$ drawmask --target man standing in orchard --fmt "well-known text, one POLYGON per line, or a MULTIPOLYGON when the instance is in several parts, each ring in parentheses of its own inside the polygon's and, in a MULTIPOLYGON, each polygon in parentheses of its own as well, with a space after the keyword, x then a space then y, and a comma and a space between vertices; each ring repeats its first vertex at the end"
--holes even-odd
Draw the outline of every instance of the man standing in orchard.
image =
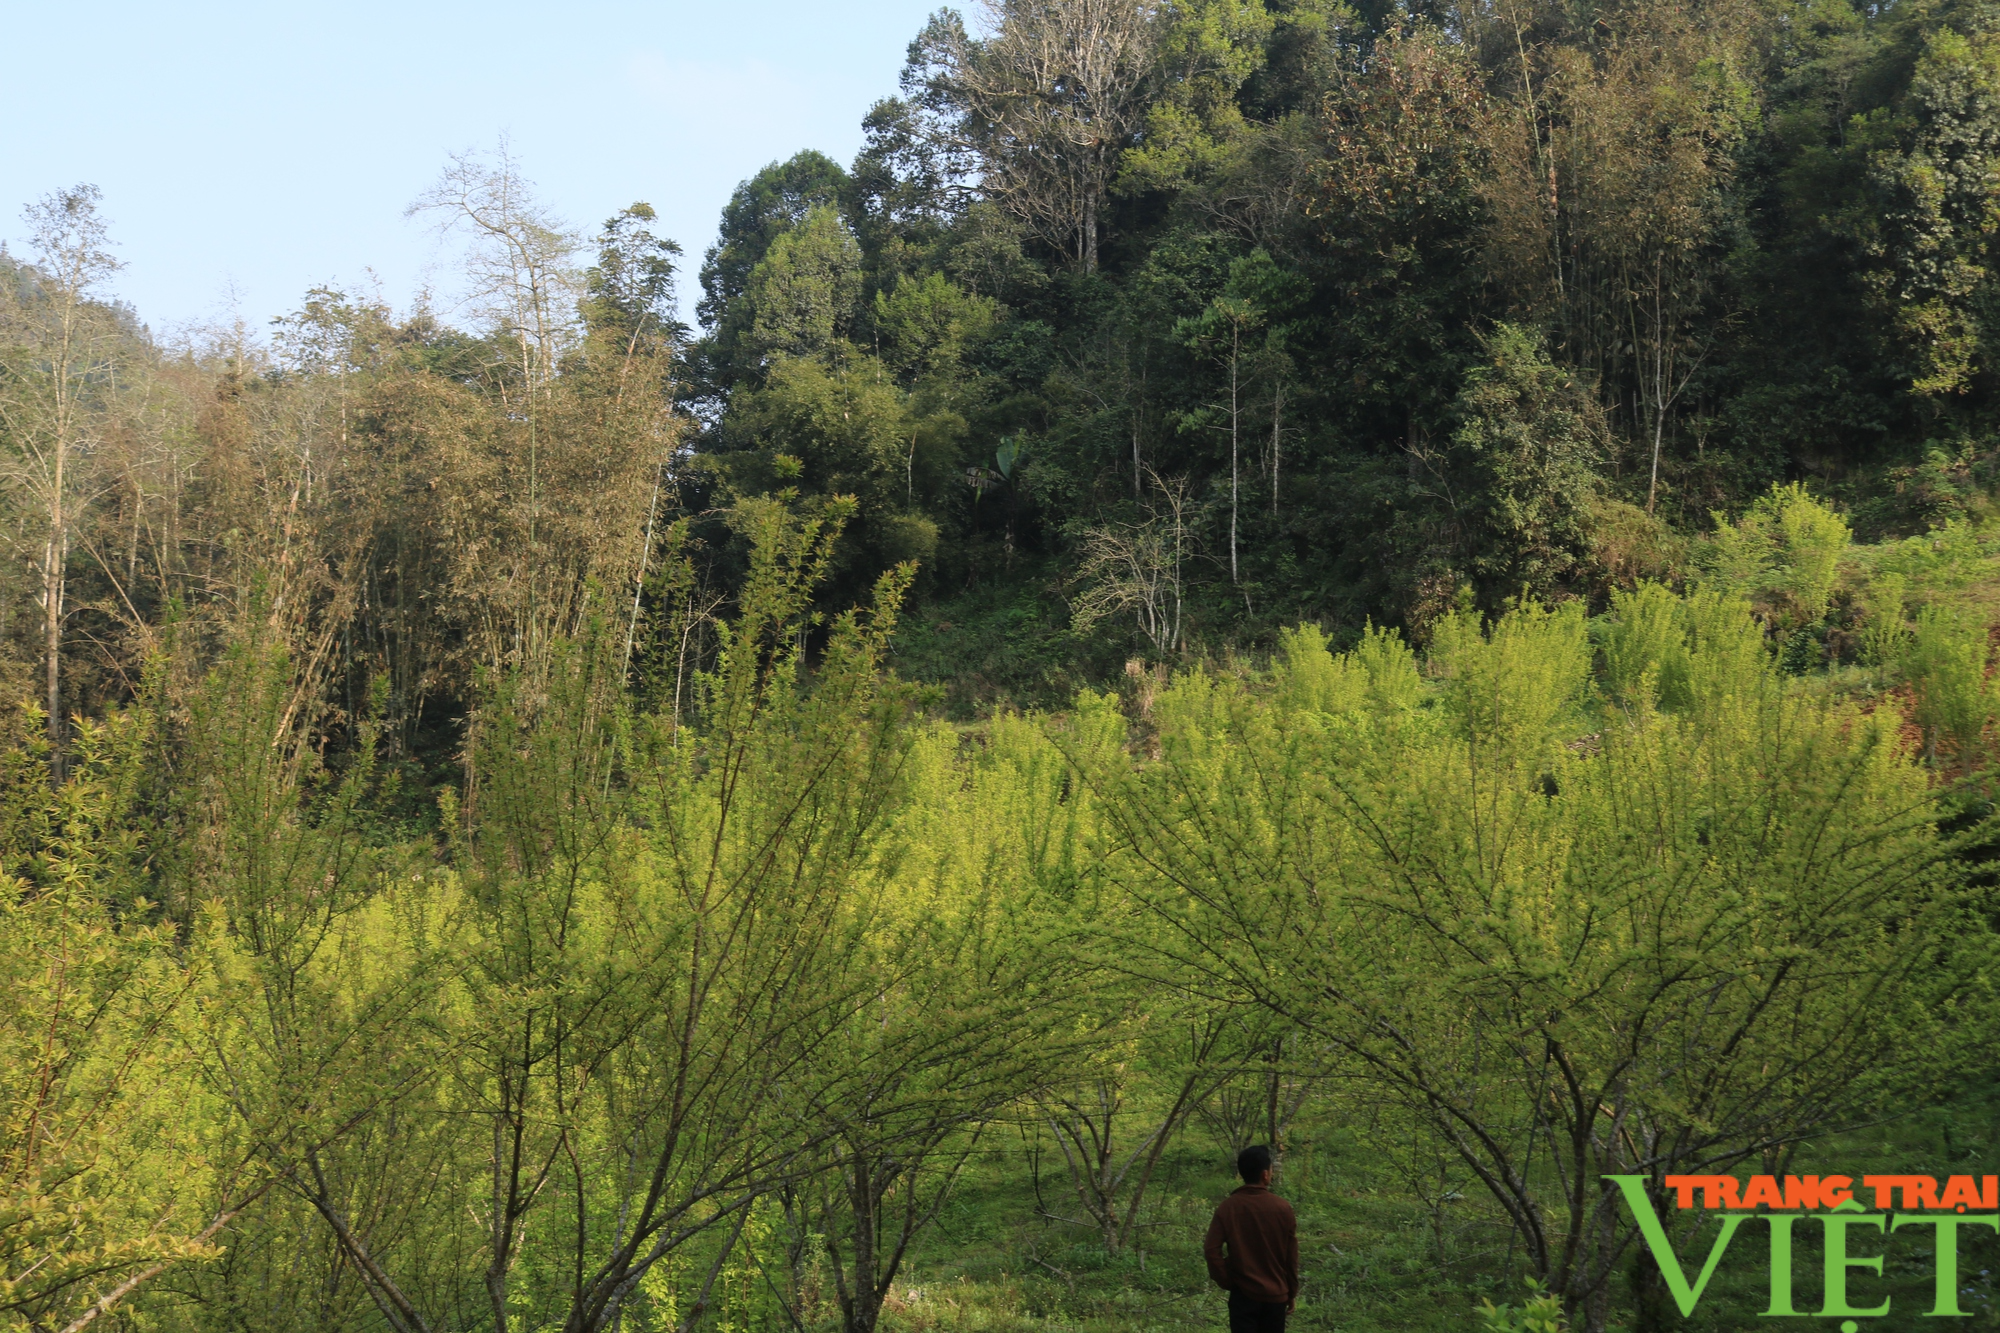
POLYGON ((1252 1146, 1238 1155, 1237 1166, 1244 1183, 1217 1207, 1205 1239, 1204 1252, 1209 1274, 1228 1294, 1230 1333, 1282 1333, 1299 1289, 1296 1217, 1291 1205, 1271 1192, 1274 1156, 1267 1146, 1252 1146))

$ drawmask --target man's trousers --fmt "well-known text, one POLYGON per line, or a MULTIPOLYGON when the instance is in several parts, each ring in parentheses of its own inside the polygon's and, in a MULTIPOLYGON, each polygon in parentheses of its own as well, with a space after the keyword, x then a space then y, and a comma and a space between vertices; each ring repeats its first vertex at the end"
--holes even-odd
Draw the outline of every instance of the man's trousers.
POLYGON ((1281 1303, 1265 1303, 1246 1299, 1232 1291, 1228 1298, 1229 1325, 1230 1333, 1284 1333, 1287 1317, 1287 1307, 1281 1303))

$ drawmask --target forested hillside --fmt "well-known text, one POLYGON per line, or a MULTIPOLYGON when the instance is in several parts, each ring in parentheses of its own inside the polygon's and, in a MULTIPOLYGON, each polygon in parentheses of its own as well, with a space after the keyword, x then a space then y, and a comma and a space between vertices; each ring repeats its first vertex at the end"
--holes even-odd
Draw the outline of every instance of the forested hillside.
POLYGON ((1051 705, 1138 658, 1269 649, 1280 626, 1312 619, 1346 643, 1368 622, 1426 629, 1465 597, 1489 612, 1514 597, 1576 598, 1697 572, 1689 544, 1778 484, 1804 480, 1870 542, 1980 513, 1996 441, 1989 321, 1997 50, 1976 8, 1755 3, 1357 11, 1332 3, 1064 3, 935 16, 911 45, 901 91, 869 113, 864 152, 848 167, 806 151, 743 182, 697 270, 636 205, 591 236, 548 214, 506 156, 455 160, 412 214, 466 245, 452 321, 352 292, 314 291, 274 323, 161 346, 116 301, 115 257, 90 191, 50 197, 8 283, 10 539, 0 631, 12 669, 47 676, 57 628, 58 716, 130 697, 145 649, 176 604, 191 614, 268 576, 302 583, 269 594, 315 624, 347 712, 380 674, 400 738, 447 765, 474 666, 516 661, 546 634, 575 629, 588 585, 611 607, 638 589, 634 677, 668 692, 702 633, 666 644, 667 607, 727 609, 745 561, 730 515, 767 496, 803 515, 846 515, 821 604, 843 607, 894 564, 916 562, 899 668, 946 685, 960 717, 1006 702, 1051 705), (676 323, 675 282, 699 279, 699 330, 676 323), (668 588, 663 542, 692 557, 692 583, 668 588))
POLYGON ((921 561, 922 630, 906 647, 908 668, 1023 697, 1118 667, 1119 656, 1269 644, 1274 627, 1307 617, 1352 636, 1368 618, 1422 630, 1467 590, 1487 610, 1516 595, 1603 597, 1606 587, 1690 572, 1684 540, 1783 481, 1838 498, 1865 541, 1913 532, 1976 507, 1993 445, 1986 345, 1994 56, 1982 17, 1940 6, 1494 6, 1357 12, 1334 4, 1001 6, 974 27, 941 13, 913 43, 901 94, 870 115, 868 148, 849 169, 806 153, 744 184, 701 271, 704 327, 687 396, 704 425, 705 495, 857 496, 848 587, 898 558, 921 561))
MULTIPOLYGON (((1304 1329, 1718 1329, 1762 1307, 1761 1271, 1730 1262, 1690 1320, 1605 1176, 1738 1171, 1982 1171, 1995 1150, 1995 806, 1999 439, 2000 17, 1965 2, 1373 8, 1310 0, 1006 0, 930 19, 851 165, 806 151, 744 180, 697 266, 640 201, 586 232, 549 210, 509 152, 452 157, 409 213, 455 256, 451 292, 400 310, 367 289, 316 288, 270 322, 161 334, 119 299, 115 201, 84 184, 40 196, 0 285, 0 1322, 37 1333, 350 1333, 1199 1329, 1220 1321, 1198 1242, 1236 1149, 1270 1143, 1302 1222, 1304 1329)), ((1916 1328, 1932 1281, 1907 1235, 1874 1281, 1916 1328)), ((1999 1240, 1967 1233, 1961 1295, 1993 1318, 1999 1240)), ((1700 1254, 1703 1214, 1668 1214, 1676 1243, 1700 1254)))

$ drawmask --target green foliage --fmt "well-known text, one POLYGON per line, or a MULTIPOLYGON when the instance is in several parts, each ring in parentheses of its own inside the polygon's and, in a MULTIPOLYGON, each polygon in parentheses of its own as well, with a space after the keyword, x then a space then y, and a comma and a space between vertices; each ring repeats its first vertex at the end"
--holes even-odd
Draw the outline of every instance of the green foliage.
POLYGON ((675 241, 655 237, 645 225, 658 217, 650 205, 639 201, 606 221, 599 239, 598 263, 587 272, 583 312, 594 333, 620 337, 628 355, 643 345, 678 342, 688 332, 675 311, 676 274, 681 248, 675 241))
MULTIPOLYGON (((1132 703, 1086 691, 1065 715, 993 717, 972 732, 914 715, 915 694, 883 669, 909 568, 885 576, 868 606, 824 620, 815 596, 839 563, 841 503, 807 519, 766 498, 737 508, 752 564, 681 711, 637 712, 607 624, 489 683, 437 846, 403 844, 373 726, 336 770, 319 757, 309 675, 252 618, 171 713, 174 801, 142 818, 149 739, 139 715, 80 732, 64 783, 24 744, 6 769, 5 866, 15 889, 0 957, 21 997, 10 1145, 17 1161, 49 1114, 89 1164, 20 1186, 19 1260, 76 1286, 18 1285, 7 1298, 38 1318, 166 1264, 181 1276, 134 1298, 147 1318, 199 1333, 223 1307, 257 1325, 347 1303, 333 1324, 380 1316, 403 1328, 831 1324, 853 1333, 893 1325, 966 1244, 966 1191, 1019 1187, 1022 1225, 1064 1225, 1094 1269, 1144 1262, 1199 1232, 1188 1155, 1271 1139, 1308 1192, 1314 1154, 1340 1135, 1424 1238, 1420 1267, 1454 1254, 1455 1211, 1514 1229, 1541 1289, 1522 1307, 1482 1306, 1489 1327, 1601 1327, 1616 1298, 1624 1220, 1582 1182, 1632 1167, 1637 1142, 1660 1171, 1726 1163, 1938 1097, 1988 1057, 1990 936, 1964 853, 1986 829, 1943 834, 1948 768, 1970 767, 1988 712, 1984 641, 1940 599, 1961 565, 1912 548, 1898 559, 1940 562, 1921 607, 1897 663, 1948 766, 1911 753, 1899 714, 1784 675, 1744 597, 1641 583, 1593 626, 1580 601, 1441 616, 1423 653, 1373 625, 1344 653, 1315 625, 1284 630, 1274 664, 1146 674, 1132 703), (147 816, 176 829, 167 925, 143 896, 147 816)), ((1072 1281, 1080 1259, 1022 1240, 1072 1281)), ((1389 1244, 1342 1231, 1338 1251, 1389 1244)))
POLYGON ((799 481, 810 495, 862 494, 881 502, 881 492, 900 476, 907 408, 904 396, 865 362, 851 368, 832 369, 812 359, 784 358, 773 365, 765 387, 742 403, 740 422, 747 441, 757 444, 761 462, 780 455, 794 459, 797 467, 759 477, 748 471, 749 460, 731 459, 745 468, 741 489, 752 495, 778 481, 799 481))
POLYGON ((743 299, 750 314, 743 347, 747 355, 764 364, 777 357, 811 357, 825 354, 850 329, 861 288, 861 253, 853 235, 830 205, 813 207, 796 226, 780 233, 749 274, 743 299))
POLYGON ((77 730, 68 778, 51 783, 45 751, 17 736, 0 765, 0 979, 8 999, 0 1023, 0 1218, 0 1317, 11 1330, 65 1326, 138 1272, 216 1253, 209 1221, 218 1197, 238 1186, 201 1087, 195 1015, 207 979, 177 948, 176 932, 139 893, 134 792, 148 739, 142 715, 127 715, 77 730))
POLYGON ((1897 662, 1905 652, 1910 636, 1905 617, 1906 582, 1900 575, 1882 575, 1872 585, 1868 619, 1863 631, 1863 643, 1867 660, 1876 665, 1888 665, 1897 662))
POLYGON ((583 643, 544 687, 524 680, 501 692, 484 730, 482 808, 470 811, 467 883, 475 908, 462 1100, 487 1120, 506 1157, 484 1203, 490 1233, 484 1283, 497 1325, 516 1303, 592 1329, 610 1325, 633 1286, 670 1252, 742 1233, 754 1206, 797 1157, 827 1143, 863 1069, 824 1055, 886 981, 867 965, 869 867, 903 784, 899 701, 875 669, 901 587, 885 578, 873 614, 841 617, 810 692, 799 681, 799 633, 839 528, 792 521, 774 505, 754 516, 752 565, 738 619, 721 627, 715 665, 697 681, 698 728, 628 721, 599 651, 583 643), (534 1246, 536 1210, 553 1206, 624 1223, 552 1252, 534 1246), (559 1163, 567 1168, 559 1206, 541 1187, 559 1163), (562 1280, 565 1263, 587 1265, 588 1283, 562 1280))
POLYGON ((1683 707, 1689 700, 1691 662, 1685 625, 1686 609, 1682 601, 1657 583, 1643 582, 1632 592, 1613 592, 1611 621, 1603 638, 1605 685, 1616 698, 1645 708, 1656 701, 1668 707, 1683 707))
POLYGON ((1287 707, 1301 712, 1346 713, 1358 707, 1370 688, 1370 673, 1347 653, 1337 657, 1328 652, 1326 635, 1315 626, 1298 626, 1280 633, 1282 659, 1277 688, 1287 707))
POLYGON ((897 671, 906 678, 928 684, 941 692, 948 715, 961 722, 1011 709, 1058 708, 1075 695, 1081 677, 1074 659, 1074 643, 1060 606, 1044 595, 1035 578, 1025 570, 1001 593, 977 593, 933 605, 907 620, 897 636, 893 659, 897 671))
POLYGON ((968 357, 990 335, 998 318, 997 302, 957 286, 935 271, 919 279, 904 276, 891 291, 876 293, 872 322, 883 343, 882 359, 902 376, 912 379, 938 378, 951 379, 962 373, 968 357))
POLYGON ((1952 742, 1963 755, 1974 753, 1994 704, 1986 677, 1990 643, 1985 626, 1937 605, 1923 607, 1900 660, 1916 697, 1916 722, 1925 729, 1933 753, 1940 738, 1952 742))
POLYGON ((1162 95, 1152 105, 1140 144, 1126 151, 1120 185, 1126 190, 1183 188, 1213 174, 1223 164, 1219 161, 1248 128, 1237 99, 1245 84, 1268 64, 1267 50, 1279 19, 1261 0, 1206 0, 1176 7, 1160 40, 1160 58, 1167 74, 1162 95))
POLYGON ((1496 1304, 1489 1299, 1483 1301, 1477 1311, 1484 1333, 1563 1333, 1567 1326, 1559 1299, 1533 1278, 1525 1280, 1530 1294, 1519 1309, 1505 1303, 1496 1304))
POLYGON ((1894 117, 1878 112, 1865 127, 1873 153, 1870 172, 1884 208, 1877 240, 1879 259, 1866 278, 1887 313, 1915 394, 1937 397, 1964 392, 1984 366, 1991 292, 1985 218, 1990 207, 1984 185, 1994 147, 1990 118, 2000 80, 2000 45, 1991 32, 1940 27, 1929 35, 1910 79, 1907 101, 1894 117))
MULTIPOLYGON (((1047 602, 1101 574, 1101 535, 1144 525, 1162 486, 1187 496, 1174 633, 1107 621, 983 678, 1099 679, 1136 650, 1269 653, 1281 624, 1310 619, 1343 641, 1371 622, 1425 637, 1467 586, 1488 614, 1517 597, 1581 596, 1602 612, 1612 591, 1706 571, 1758 608, 1787 663, 1812 676, 1853 657, 1856 602, 1841 597, 1837 532, 1773 489, 1812 484, 1814 504, 1874 542, 1983 512, 2000 434, 1988 349, 1996 37, 1977 6, 1744 3, 1710 20, 1650 2, 1604 20, 1552 5, 1446 23, 1381 5, 1309 0, 1200 0, 1157 8, 1001 5, 990 30, 943 11, 916 33, 896 94, 870 110, 852 169, 809 150, 751 172, 727 202, 700 271, 699 337, 671 311, 678 251, 642 203, 609 218, 589 251, 506 170, 480 187, 494 211, 468 328, 328 290, 308 294, 270 346, 164 356, 104 290, 114 268, 88 186, 55 196, 35 261, 6 260, 0 327, 0 455, 15 536, 7 605, 69 605, 53 650, 21 616, 6 621, 0 675, 18 691, 52 653, 86 715, 128 698, 140 648, 168 617, 295 555, 286 607, 340 643, 341 710, 358 716, 374 643, 392 680, 388 753, 426 782, 451 775, 476 673, 582 633, 589 588, 639 587, 626 632, 643 664, 668 616, 649 580, 651 534, 688 518, 689 606, 726 607, 749 561, 723 510, 799 479, 804 500, 851 494, 850 551, 825 604, 846 605, 898 559, 920 560, 912 611, 964 599, 1011 607, 1025 567, 1047 602), (788 475, 834 435, 818 385, 779 381, 776 396, 818 399, 795 412, 767 397, 789 360, 899 390, 902 415, 867 402, 833 480, 788 475), (56 484, 52 430, 79 452, 56 484)), ((706 620, 674 659, 711 651, 706 620)))
POLYGON ((1663 658, 1684 674, 1686 709, 1605 716, 1593 707, 1591 655, 1580 608, 1515 607, 1488 628, 1465 612, 1444 618, 1432 641, 1425 706, 1404 726, 1292 710, 1296 685, 1265 696, 1233 682, 1175 685, 1176 707, 1158 709, 1161 761, 1138 769, 1099 762, 1085 768, 1131 855, 1118 880, 1170 935, 1134 928, 1127 947, 1162 970, 1185 967, 1273 1009, 1348 1061, 1367 1097, 1409 1111, 1488 1186, 1567 1309, 1578 1310, 1614 1275, 1623 1221, 1586 1182, 1617 1167, 1643 1138, 1651 1170, 1682 1160, 1727 1161, 1823 1125, 1861 1118, 1880 1096, 1921 1097, 1959 1077, 1980 1041, 1946 1014, 1985 1003, 1976 975, 1992 949, 1925 806, 1934 790, 1899 738, 1899 718, 1787 690, 1744 606, 1711 593, 1669 608, 1656 590, 1622 604, 1618 659, 1625 681, 1658 680, 1663 658), (1548 1143, 1562 1144, 1563 1164, 1544 1177, 1524 1165, 1548 1143), (1539 1098, 1548 1060, 1562 1070, 1563 1098, 1539 1098), (1639 1139, 1605 1129, 1611 1106, 1639 1139), (1581 1214, 1589 1226, 1561 1229, 1554 1219, 1581 1214), (1635 1048, 1621 1034, 1643 1030, 1653 1039, 1635 1048), (1499 1030, 1533 1035, 1510 1046, 1499 1030))
POLYGON ((728 466, 727 479, 738 498, 788 494, 807 512, 831 513, 834 508, 853 505, 859 518, 847 530, 830 593, 834 601, 851 600, 884 570, 906 561, 930 563, 936 554, 940 527, 913 499, 932 496, 950 481, 965 423, 956 414, 903 392, 873 359, 856 356, 838 367, 810 358, 780 358, 771 365, 763 387, 743 397, 732 427, 749 448, 716 460, 728 466))
POLYGON ((1624 1221, 1593 1182, 1609 1171, 1721 1170, 1953 1095, 1992 1060, 1988 680, 2000 530, 1983 519, 2000 430, 1992 281, 2000 42, 1976 5, 1773 5, 1417 11, 1306 0, 1192 0, 1161 7, 1001 3, 976 33, 948 10, 927 22, 852 171, 810 151, 760 170, 733 194, 701 270, 700 337, 675 322, 678 249, 634 203, 585 244, 501 172, 453 168, 485 231, 472 326, 317 289, 258 347, 164 350, 102 288, 113 267, 88 186, 40 205, 37 259, 0 264, 0 686, 56 702, 9 729, 0 752, 0 1262, 7 1325, 404 1333, 1199 1327, 1195 1241, 1230 1148, 1273 1141, 1309 1234, 1303 1326, 1454 1328, 1525 1261, 1530 1297, 1470 1316, 1493 1330, 1601 1332, 1625 1316, 1624 1221))
POLYGON ((1421 677, 1415 654, 1396 631, 1369 625, 1354 655, 1367 674, 1369 694, 1372 702, 1386 713, 1415 706, 1421 696, 1421 677))
POLYGON ((1470 371, 1453 412, 1457 422, 1436 478, 1464 553, 1464 568, 1489 597, 1523 595, 1545 597, 1570 579, 1587 558, 1590 548, 1589 517, 1599 483, 1596 470, 1606 452, 1607 430, 1595 396, 1572 373, 1553 364, 1535 334, 1503 323, 1487 345, 1488 363, 1470 371))
POLYGON ((800 152, 784 163, 773 163, 737 189, 724 210, 717 241, 705 257, 700 276, 704 296, 698 310, 703 323, 712 328, 722 324, 719 372, 732 377, 741 372, 739 342, 747 322, 732 306, 747 293, 751 275, 780 235, 802 222, 812 209, 837 203, 846 187, 846 172, 821 153, 800 152))
POLYGON ((1852 538, 1846 522, 1807 492, 1802 483, 1794 483, 1761 496, 1736 524, 1719 519, 1705 559, 1713 584, 1728 593, 1756 598, 1765 614, 1778 625, 1789 627, 1813 623, 1826 613, 1841 562, 1852 538))

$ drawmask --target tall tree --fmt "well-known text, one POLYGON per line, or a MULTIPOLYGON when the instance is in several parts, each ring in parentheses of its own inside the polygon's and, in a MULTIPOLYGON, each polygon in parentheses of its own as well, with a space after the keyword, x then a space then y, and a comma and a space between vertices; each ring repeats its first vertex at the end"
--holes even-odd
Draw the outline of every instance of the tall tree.
POLYGON ((742 380, 755 378, 757 358, 745 349, 751 312, 743 301, 753 273, 782 234, 803 223, 816 208, 838 208, 850 190, 846 171, 823 154, 806 150, 783 162, 770 164, 736 189, 721 216, 716 243, 706 252, 699 276, 703 294, 696 311, 709 336, 704 353, 710 394, 725 394, 742 380))
POLYGON ((1145 120, 1145 86, 1157 60, 1156 12, 1149 0, 988 0, 984 16, 992 36, 974 41, 959 28, 949 35, 950 82, 968 118, 966 131, 978 146, 985 166, 983 188, 1021 218, 1058 252, 1089 273, 1098 269, 1102 213, 1123 154, 1145 120))
POLYGON ((12 306, 24 336, 18 357, 7 368, 8 392, 0 395, 0 422, 7 429, 7 471, 34 499, 42 521, 37 562, 42 613, 43 703, 54 771, 60 777, 63 761, 62 646, 68 602, 68 561, 77 529, 96 495, 88 463, 101 440, 105 400, 118 386, 120 331, 112 314, 98 299, 101 283, 121 266, 111 253, 107 227, 97 209, 102 195, 94 185, 82 184, 45 196, 24 211, 38 265, 32 288, 12 306))
POLYGON ((1559 327, 1569 361, 1597 379, 1614 404, 1627 405, 1628 425, 1641 444, 1647 513, 1653 513, 1660 491, 1660 464, 1677 406, 1726 323, 1723 253, 1732 242, 1736 180, 1744 142, 1755 121, 1753 93, 1744 75, 1747 17, 1722 4, 1696 14, 1644 7, 1619 17, 1588 42, 1548 42, 1530 49, 1521 30, 1518 64, 1500 76, 1514 86, 1512 104, 1496 108, 1488 121, 1494 170, 1484 187, 1497 276, 1513 294, 1519 310, 1559 327))
POLYGON ((641 200, 606 220, 598 235, 598 261, 585 272, 582 312, 591 332, 612 331, 625 335, 625 355, 632 356, 643 350, 673 352, 685 343, 689 331, 677 314, 677 281, 682 248, 676 241, 655 236, 648 225, 658 220, 653 206, 641 200))

